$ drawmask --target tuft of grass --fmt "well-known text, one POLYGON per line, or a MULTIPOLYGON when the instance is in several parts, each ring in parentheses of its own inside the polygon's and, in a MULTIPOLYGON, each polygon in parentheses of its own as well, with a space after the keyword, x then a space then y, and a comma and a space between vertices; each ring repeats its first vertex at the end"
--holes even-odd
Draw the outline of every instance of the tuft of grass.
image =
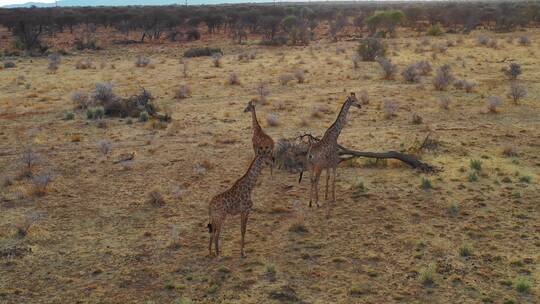
POLYGON ((532 179, 532 177, 530 176, 521 176, 519 179, 519 181, 525 183, 529 183, 527 184, 531 183, 532 179))
POLYGON ((421 183, 421 188, 425 190, 428 190, 433 188, 432 184, 430 180, 426 178, 422 178, 421 183))
POLYGON ((477 182, 478 180, 478 176, 476 172, 470 172, 467 177, 467 180, 470 182, 477 182))
POLYGON ((426 287, 428 287, 433 286, 435 282, 434 279, 434 267, 433 265, 429 265, 428 267, 423 270, 420 274, 420 280, 422 284, 426 287))
POLYGON ((308 233, 309 231, 306 226, 302 223, 294 223, 289 227, 289 231, 291 232, 300 233, 308 233))
POLYGON ((448 209, 448 213, 452 216, 456 216, 458 215, 460 210, 460 206, 459 203, 453 203, 449 205, 448 209))
POLYGON ((518 292, 523 293, 529 293, 531 289, 531 284, 527 278, 521 277, 516 280, 515 287, 518 292))
POLYGON ((165 203, 165 201, 162 195, 159 190, 156 189, 151 191, 147 194, 147 203, 154 206, 163 206, 165 203))
POLYGON ((468 257, 472 255, 472 247, 466 243, 459 248, 459 252, 460 256, 464 257, 468 257))
POLYGON ((144 111, 139 114, 139 121, 141 122, 145 122, 149 120, 149 114, 145 111, 144 111))
POLYGON ((476 171, 481 171, 482 169, 482 161, 480 160, 470 160, 470 168, 476 171))

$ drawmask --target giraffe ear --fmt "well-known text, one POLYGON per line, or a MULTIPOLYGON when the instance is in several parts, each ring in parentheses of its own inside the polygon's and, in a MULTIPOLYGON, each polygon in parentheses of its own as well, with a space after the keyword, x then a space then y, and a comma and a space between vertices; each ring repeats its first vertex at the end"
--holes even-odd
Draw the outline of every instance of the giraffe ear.
POLYGON ((355 93, 353 91, 352 93, 351 91, 350 96, 355 97, 355 93))

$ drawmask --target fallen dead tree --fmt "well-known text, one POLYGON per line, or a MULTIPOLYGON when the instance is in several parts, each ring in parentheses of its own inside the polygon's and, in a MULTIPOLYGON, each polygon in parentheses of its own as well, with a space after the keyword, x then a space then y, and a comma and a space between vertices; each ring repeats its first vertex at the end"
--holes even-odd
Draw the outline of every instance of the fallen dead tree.
MULTIPOLYGON (((311 144, 318 141, 319 139, 310 134, 304 134, 295 138, 289 139, 280 139, 277 144, 275 155, 279 168, 294 173, 300 173, 300 181, 302 178, 302 173, 308 170, 306 158, 308 149, 311 144)), ((338 145, 340 150, 339 153, 341 162, 360 157, 379 159, 396 159, 423 173, 436 173, 442 170, 442 169, 420 161, 415 155, 396 151, 378 152, 373 152, 357 151, 338 145)), ((429 138, 431 133, 426 136, 419 149, 421 150, 431 142, 429 138)))

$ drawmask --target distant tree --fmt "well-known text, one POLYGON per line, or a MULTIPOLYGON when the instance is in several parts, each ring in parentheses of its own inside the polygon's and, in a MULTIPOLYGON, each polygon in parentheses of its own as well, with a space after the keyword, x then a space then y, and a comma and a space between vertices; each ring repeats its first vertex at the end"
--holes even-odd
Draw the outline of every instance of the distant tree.
POLYGON ((388 34, 394 35, 396 27, 404 21, 405 17, 404 13, 400 10, 389 10, 387 11, 378 11, 366 19, 366 24, 372 36, 377 34, 385 38, 388 34))

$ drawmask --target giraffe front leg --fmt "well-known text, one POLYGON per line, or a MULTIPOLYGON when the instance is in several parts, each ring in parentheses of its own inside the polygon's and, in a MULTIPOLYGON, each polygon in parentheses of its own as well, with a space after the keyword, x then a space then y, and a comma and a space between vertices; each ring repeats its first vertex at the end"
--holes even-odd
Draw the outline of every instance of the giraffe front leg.
POLYGON ((328 196, 329 186, 330 172, 328 168, 326 171, 326 178, 325 195, 325 201, 329 200, 328 199, 328 196))
POLYGON ((219 248, 219 239, 221 230, 221 226, 223 222, 224 221, 219 221, 216 225, 216 229, 214 239, 215 244, 215 248, 216 256, 219 256, 220 253, 219 248))
POLYGON ((215 225, 212 221, 210 224, 210 228, 213 230, 208 234, 210 234, 209 247, 208 246, 209 254, 210 258, 212 255, 212 245, 215 235, 215 225))
POLYGON ((310 209, 312 206, 313 195, 314 183, 314 172, 312 171, 310 171, 310 182, 309 205, 310 209))
POLYGON ((314 191, 315 201, 315 203, 317 207, 320 207, 318 203, 318 187, 320 179, 320 176, 322 171, 320 169, 313 173, 315 173, 314 191))
POLYGON ((333 167, 332 170, 332 202, 334 202, 336 201, 335 196, 335 189, 336 175, 336 171, 337 171, 336 167, 333 167))
POLYGON ((248 216, 249 212, 246 212, 241 215, 241 258, 245 258, 246 256, 245 251, 244 253, 245 236, 245 232, 246 232, 248 216))

